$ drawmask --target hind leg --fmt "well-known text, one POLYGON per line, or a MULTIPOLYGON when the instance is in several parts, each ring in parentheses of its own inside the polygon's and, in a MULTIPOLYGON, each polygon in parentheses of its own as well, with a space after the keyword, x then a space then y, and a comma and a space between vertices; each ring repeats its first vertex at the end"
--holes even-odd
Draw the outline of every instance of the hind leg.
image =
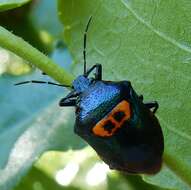
POLYGON ((153 113, 157 113, 156 112, 159 107, 159 105, 157 101, 151 101, 153 102, 144 103, 153 113))

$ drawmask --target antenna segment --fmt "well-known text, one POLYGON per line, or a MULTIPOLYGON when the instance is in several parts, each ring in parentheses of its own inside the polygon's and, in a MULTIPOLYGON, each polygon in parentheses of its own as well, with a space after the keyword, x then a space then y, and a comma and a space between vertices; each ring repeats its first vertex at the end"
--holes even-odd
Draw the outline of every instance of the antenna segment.
POLYGON ((84 34, 84 45, 83 50, 84 64, 84 76, 86 73, 86 44, 87 34, 90 23, 92 19, 92 15, 89 19, 88 24, 87 22, 86 28, 84 34))

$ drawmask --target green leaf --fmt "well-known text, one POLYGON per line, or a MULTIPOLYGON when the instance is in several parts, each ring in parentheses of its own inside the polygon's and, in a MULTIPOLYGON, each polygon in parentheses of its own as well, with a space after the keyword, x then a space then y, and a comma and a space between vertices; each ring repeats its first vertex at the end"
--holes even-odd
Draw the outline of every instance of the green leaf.
MULTIPOLYGON (((78 149, 84 146, 84 142, 79 137, 75 135, 73 131, 74 117, 74 113, 73 109, 67 109, 59 108, 58 103, 60 99, 64 96, 63 88, 58 88, 54 86, 42 85, 36 85, 14 86, 17 82, 35 79, 38 80, 50 80, 39 72, 34 72, 27 76, 17 77, 4 76, 0 78, 0 91, 2 92, 0 96, 0 103, 1 107, 0 112, 1 117, 0 124, 0 155, 1 153, 0 162, 0 190, 9 190, 23 177, 34 162, 45 150, 60 150, 65 151, 69 149, 78 149)), ((59 49, 53 55, 54 59, 67 63, 71 63, 67 50, 59 49)))
POLYGON ((30 190, 39 190, 43 189, 50 190, 56 189, 57 190, 80 190, 80 188, 74 187, 63 187, 59 185, 51 178, 45 174, 41 171, 34 167, 33 167, 29 173, 23 180, 14 190, 25 190, 23 189, 30 190))
POLYGON ((61 35, 63 32, 63 27, 58 18, 57 7, 57 1, 52 1, 43 0, 36 2, 31 14, 30 15, 30 19, 35 26, 37 29, 38 27, 39 32, 47 31, 52 37, 56 38, 61 37, 61 35), (50 16, 45 16, 48 15, 50 16))
MULTIPOLYGON (((38 1, 34 2, 26 5, 15 9, 2 12, 0 12, 0 25, 10 31, 16 35, 21 37, 26 41, 35 47, 42 52, 43 52, 47 54, 52 50, 52 44, 53 40, 47 31, 42 31, 37 28, 33 22, 31 22, 30 15, 34 11, 32 10, 36 10, 37 3, 34 3, 38 1)), ((49 13, 50 17, 54 16, 49 13)))
MULTIPOLYGON (((90 189, 93 190, 99 189, 104 190, 139 190, 137 189, 146 190, 165 190, 152 185, 148 184, 144 182, 140 176, 134 175, 129 175, 121 174, 111 170, 108 170, 108 167, 101 161, 99 159, 96 155, 94 150, 89 147, 87 147, 79 151, 57 152, 54 151, 48 152, 41 157, 35 166, 38 170, 33 167, 27 176, 21 182, 18 187, 22 188, 23 186, 28 184, 27 190, 31 188, 34 184, 34 178, 42 187, 46 186, 45 182, 39 174, 44 173, 52 179, 54 179, 58 183, 64 185, 63 189, 67 188, 69 189, 72 187, 78 187, 79 189, 88 190, 90 189), (101 170, 102 174, 99 179, 99 177, 92 179, 92 177, 100 175, 99 174, 101 170), (58 174, 63 173, 62 177, 58 177, 57 173, 58 174), (71 170, 68 168, 77 168, 71 170), (32 171, 36 170, 36 172, 32 171)), ((56 183, 53 189, 56 189, 56 183)), ((16 189, 19 190, 19 188, 16 189)))
POLYGON ((15 8, 22 6, 22 5, 27 3, 31 1, 29 0, 0 0, 0 11, 3 11, 15 8))
POLYGON ((32 68, 31 67, 26 61, 12 53, 0 47, 0 58, 1 56, 0 64, 0 75, 7 73, 11 75, 17 75, 15 76, 22 75, 26 74, 30 72, 31 72, 32 68))
POLYGON ((120 189, 137 190, 141 189, 142 190, 168 190, 166 189, 160 188, 158 187, 144 182, 140 176, 136 175, 131 175, 119 174, 121 175, 113 176, 109 176, 108 180, 109 184, 109 190, 112 189, 110 190, 120 189))
POLYGON ((191 137, 191 130, 190 125, 191 121, 190 112, 191 103, 190 99, 191 89, 191 79, 190 75, 191 69, 191 40, 190 36, 191 2, 186 0, 174 1, 161 1, 157 0, 153 1, 125 0, 117 1, 95 0, 89 1, 87 0, 75 1, 59 0, 59 7, 60 17, 65 26, 65 40, 72 55, 76 63, 82 63, 83 57, 83 35, 88 19, 92 14, 93 18, 88 32, 87 41, 87 60, 88 66, 100 62, 103 66, 104 80, 130 80, 138 93, 143 94, 145 101, 158 100, 160 107, 157 116, 159 119, 163 130, 165 141, 165 145, 164 162, 162 170, 156 176, 142 176, 146 182, 162 187, 172 189, 186 190, 191 189, 191 168, 190 161, 191 149, 190 145, 191 137))
POLYGON ((4 28, 0 26, 0 46, 12 52, 21 57, 30 63, 34 65, 50 76, 54 79, 62 84, 69 85, 70 85, 73 78, 70 74, 56 64, 49 58, 32 46, 21 38, 13 34, 4 28))

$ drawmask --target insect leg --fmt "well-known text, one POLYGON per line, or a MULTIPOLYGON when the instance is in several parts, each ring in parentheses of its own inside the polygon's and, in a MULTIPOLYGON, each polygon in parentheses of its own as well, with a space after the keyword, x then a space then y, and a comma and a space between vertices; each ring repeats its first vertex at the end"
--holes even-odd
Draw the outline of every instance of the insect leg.
POLYGON ((80 94, 74 91, 73 91, 71 92, 65 97, 60 100, 59 104, 61 107, 66 106, 75 106, 76 104, 76 97, 80 96, 78 95, 80 94))
POLYGON ((88 70, 85 74, 85 75, 87 78, 89 74, 95 69, 96 69, 95 75, 95 79, 98 80, 102 80, 102 65, 100 64, 96 64, 94 65, 89 69, 88 70))
POLYGON ((76 106, 76 99, 74 98, 69 99, 71 98, 66 99, 64 98, 59 102, 59 106, 63 107, 70 106, 76 106))
POLYGON ((143 95, 141 95, 143 94, 139 95, 139 98, 142 102, 143 100, 143 95))
POLYGON ((158 102, 156 101, 151 101, 153 102, 144 103, 150 110, 151 108, 151 110, 154 114, 157 110, 159 106, 158 102))

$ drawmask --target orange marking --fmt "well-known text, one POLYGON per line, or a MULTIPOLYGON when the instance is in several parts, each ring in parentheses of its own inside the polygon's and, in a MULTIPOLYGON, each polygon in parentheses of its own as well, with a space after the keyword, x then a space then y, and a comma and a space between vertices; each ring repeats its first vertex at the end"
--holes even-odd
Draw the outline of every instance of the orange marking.
POLYGON ((113 135, 116 131, 116 130, 120 128, 125 120, 129 119, 131 115, 130 104, 125 100, 123 100, 104 118, 95 125, 92 130, 95 135, 103 137, 108 137, 113 135), (125 114, 119 122, 113 117, 116 112, 123 112, 125 114), (109 122, 107 121, 111 121, 113 123, 114 127, 109 130, 111 131, 109 131, 105 129, 104 130, 104 126, 109 122))

